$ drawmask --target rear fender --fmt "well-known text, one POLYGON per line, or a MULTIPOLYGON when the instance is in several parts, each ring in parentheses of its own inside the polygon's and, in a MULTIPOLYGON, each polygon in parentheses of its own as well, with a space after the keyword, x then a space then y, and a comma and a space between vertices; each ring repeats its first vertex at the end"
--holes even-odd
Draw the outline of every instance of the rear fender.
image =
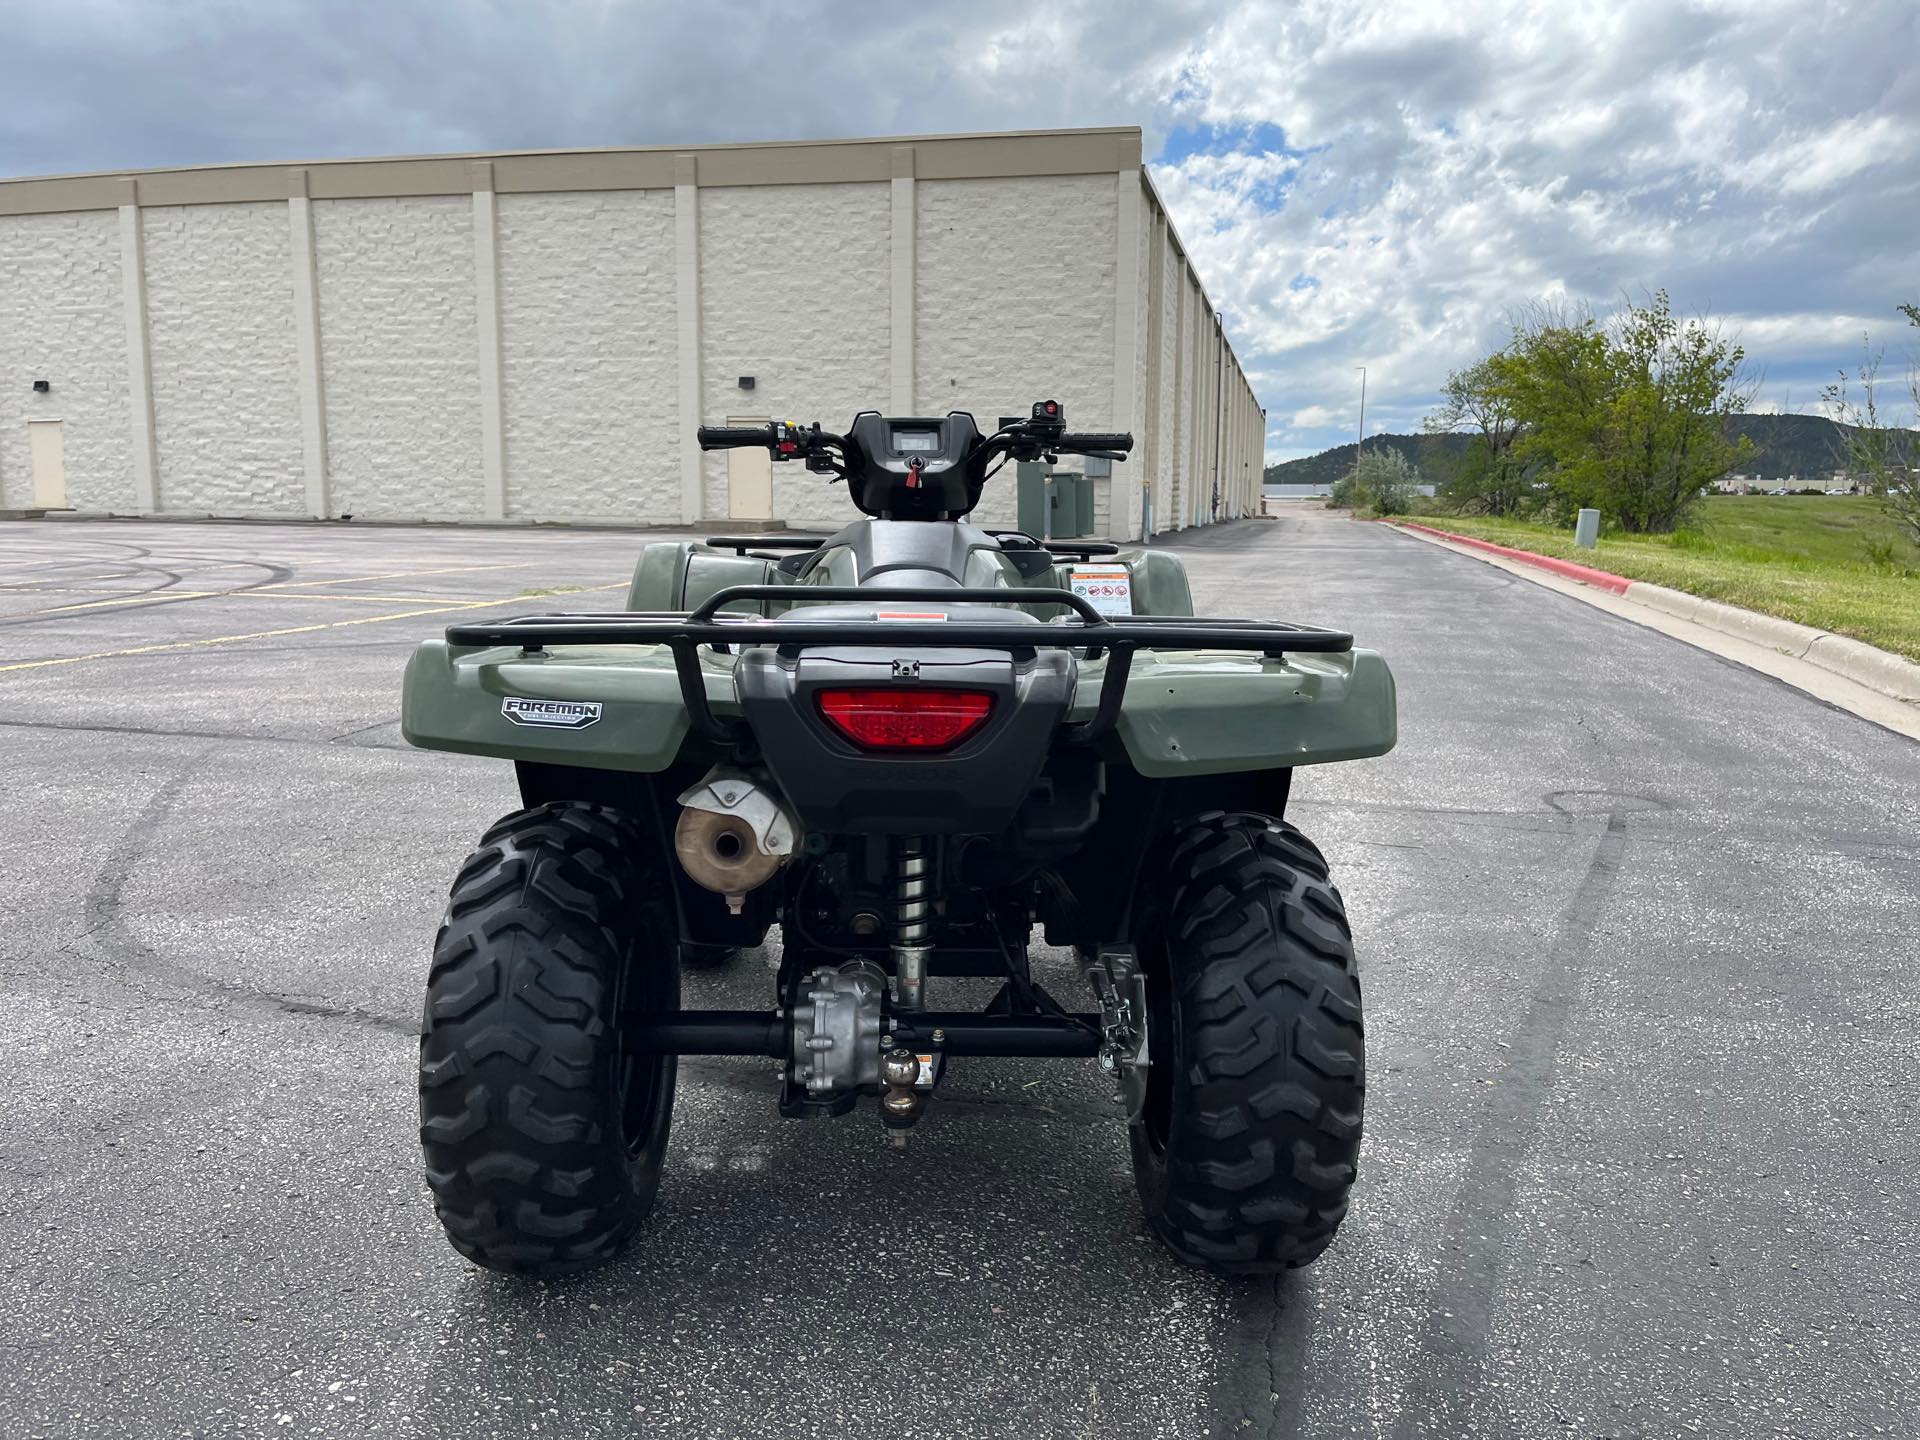
MULTIPOLYGON (((665 647, 576 646, 534 654, 507 647, 453 647, 443 640, 422 641, 408 662, 403 683, 401 729, 406 741, 422 748, 603 769, 657 773, 676 761, 689 738, 690 724, 672 659, 665 647), (565 708, 542 714, 519 702, 555 702, 565 708)), ((702 652, 701 664, 708 705, 718 717, 738 716, 729 657, 702 652)))
MULTIPOLYGON (((1142 652, 1135 655, 1111 745, 1117 744, 1129 764, 1143 776, 1168 779, 1254 771, 1374 757, 1391 751, 1398 737, 1395 680, 1379 654, 1360 648, 1344 653, 1287 655, 1280 658, 1213 652, 1142 652)), ((1094 713, 1107 660, 1083 662, 1070 719, 1087 719, 1094 713)))

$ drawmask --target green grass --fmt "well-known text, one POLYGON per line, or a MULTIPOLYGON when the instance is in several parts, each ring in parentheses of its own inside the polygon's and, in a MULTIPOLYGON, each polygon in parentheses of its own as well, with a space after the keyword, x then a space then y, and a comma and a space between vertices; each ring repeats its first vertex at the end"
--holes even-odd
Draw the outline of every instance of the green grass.
POLYGON ((1433 526, 1587 564, 1637 580, 1644 580, 1832 631, 1920 660, 1920 551, 1868 496, 1715 496, 1703 500, 1689 528, 1662 537, 1604 533, 1595 552, 1574 546, 1571 531, 1525 522, 1441 515, 1414 517, 1433 526))

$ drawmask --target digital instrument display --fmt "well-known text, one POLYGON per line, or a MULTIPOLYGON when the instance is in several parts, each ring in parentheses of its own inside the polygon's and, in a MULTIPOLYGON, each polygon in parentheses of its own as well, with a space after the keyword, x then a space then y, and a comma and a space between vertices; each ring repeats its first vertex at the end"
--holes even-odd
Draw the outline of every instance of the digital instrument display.
POLYGON ((892 434, 892 444, 897 453, 936 453, 940 448, 939 434, 936 430, 913 429, 895 429, 892 434))

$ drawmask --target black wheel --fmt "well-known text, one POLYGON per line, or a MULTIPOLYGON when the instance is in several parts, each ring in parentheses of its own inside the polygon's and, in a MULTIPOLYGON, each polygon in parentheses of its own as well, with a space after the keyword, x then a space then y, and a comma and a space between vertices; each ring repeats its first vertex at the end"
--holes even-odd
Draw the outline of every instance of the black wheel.
POLYGON ((1260 1273, 1304 1265, 1321 1255, 1344 1217, 1358 1161, 1364 1098, 1364 1052, 1359 985, 1345 910, 1320 852, 1295 828, 1260 815, 1214 813, 1184 821, 1163 851, 1164 887, 1145 904, 1141 956, 1148 978, 1150 1069, 1143 1111, 1130 1131, 1136 1181, 1150 1226, 1183 1262, 1227 1273, 1260 1273))
POLYGON ((666 1147, 676 1073, 675 1056, 636 1053, 628 1043, 636 1017, 678 1007, 678 970, 674 924, 654 844, 634 821, 615 809, 578 802, 553 802, 509 815, 488 831, 457 877, 436 943, 426 1000, 420 1056, 421 1140, 437 1213, 454 1248, 484 1267, 518 1274, 548 1276, 596 1266, 613 1257, 652 1209, 666 1147))

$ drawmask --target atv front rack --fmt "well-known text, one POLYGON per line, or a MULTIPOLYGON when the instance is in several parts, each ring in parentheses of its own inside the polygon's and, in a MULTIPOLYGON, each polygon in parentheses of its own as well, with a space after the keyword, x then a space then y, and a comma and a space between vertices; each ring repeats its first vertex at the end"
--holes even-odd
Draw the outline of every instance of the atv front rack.
POLYGON ((1288 653, 1347 653, 1353 646, 1349 633, 1272 621, 1155 616, 1106 617, 1083 597, 1063 589, 744 585, 721 588, 690 612, 612 612, 541 615, 450 625, 445 632, 448 645, 466 647, 512 646, 530 654, 563 645, 664 645, 671 651, 689 721, 697 732, 718 741, 732 738, 709 706, 697 651, 705 644, 721 651, 744 645, 975 648, 1028 652, 1038 649, 1084 649, 1090 661, 1110 652, 1094 716, 1067 729, 1068 740, 1084 744, 1107 734, 1118 720, 1136 650, 1220 650, 1278 657, 1288 653), (942 614, 901 613, 900 618, 794 619, 719 613, 726 605, 764 601, 861 603, 884 608, 900 603, 1059 605, 1074 613, 1051 622, 982 620, 942 614))

